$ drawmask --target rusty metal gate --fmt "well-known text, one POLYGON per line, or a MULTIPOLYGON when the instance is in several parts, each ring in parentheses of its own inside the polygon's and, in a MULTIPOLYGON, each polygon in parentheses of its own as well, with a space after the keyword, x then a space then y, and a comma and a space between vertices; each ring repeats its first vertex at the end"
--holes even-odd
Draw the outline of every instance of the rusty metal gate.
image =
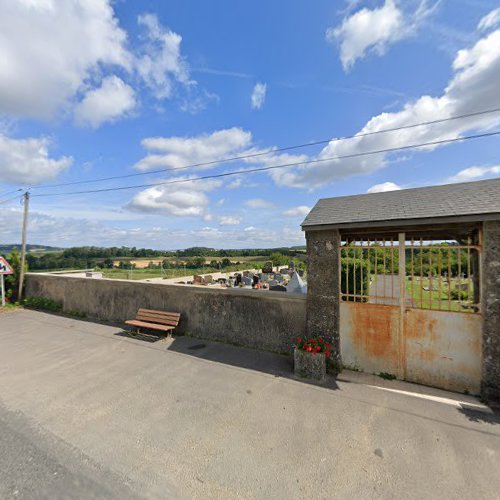
POLYGON ((449 233, 441 235, 415 232, 411 234, 401 232, 379 237, 344 236, 340 249, 340 279, 341 283, 340 328, 342 361, 346 367, 373 373, 391 374, 400 379, 452 390, 479 393, 481 374, 481 343, 480 278, 479 274, 481 253, 480 231, 476 230, 463 237, 452 239, 449 233))

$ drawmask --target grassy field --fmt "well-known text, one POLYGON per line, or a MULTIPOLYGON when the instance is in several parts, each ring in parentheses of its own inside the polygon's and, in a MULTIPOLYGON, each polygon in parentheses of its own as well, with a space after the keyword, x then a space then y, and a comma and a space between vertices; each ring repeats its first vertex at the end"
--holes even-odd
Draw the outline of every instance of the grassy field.
MULTIPOLYGON (((446 279, 442 279, 440 286, 438 278, 428 279, 430 278, 425 278, 413 282, 407 278, 406 285, 406 290, 408 299, 412 297, 416 305, 428 309, 457 311, 466 312, 471 310, 460 305, 469 303, 468 299, 460 301, 451 299, 450 292, 458 288, 459 282, 458 278, 451 278, 449 286, 446 279), (424 288, 431 288, 431 290, 424 290, 424 288), (441 292, 438 290, 441 286, 441 292)), ((473 301, 473 297, 472 283, 470 283, 470 287, 471 301, 473 301)), ((461 279, 460 284, 466 284, 467 280, 461 279)))
POLYGON ((182 277, 220 272, 229 273, 241 270, 245 270, 250 268, 261 269, 264 263, 263 261, 247 261, 246 263, 230 266, 221 270, 208 267, 189 269, 190 268, 160 269, 133 269, 129 270, 125 269, 106 269, 102 270, 104 278, 140 280, 155 278, 171 278, 182 277))
MULTIPOLYGON (((171 257, 138 258, 128 257, 130 258, 113 258, 113 262, 115 266, 118 266, 120 262, 129 262, 135 265, 137 269, 143 269, 147 267, 150 262, 151 262, 157 265, 161 262, 166 261, 172 263, 181 263, 190 259, 191 258, 171 257)), ((250 264, 254 266, 258 264, 261 267, 263 263, 269 259, 265 256, 255 256, 249 257, 239 256, 237 257, 229 257, 230 261, 234 263, 239 262, 246 265, 250 264)), ((208 266, 212 261, 221 262, 225 257, 206 257, 204 263, 208 266)), ((105 259, 94 259, 98 262, 101 262, 105 259)))
MULTIPOLYGON (((407 276, 405 285, 406 291, 406 297, 408 305, 412 303, 414 307, 425 309, 440 310, 460 312, 472 312, 472 308, 462 306, 469 304, 469 300, 465 297, 461 301, 456 299, 451 298, 450 291, 454 291, 458 289, 459 284, 463 285, 468 282, 463 279, 459 281, 457 278, 451 278, 449 285, 447 279, 443 278, 439 285, 439 278, 433 277, 431 281, 428 277, 412 281, 407 276)), ((470 284, 471 303, 473 300, 473 292, 472 283, 470 284)), ((372 288, 376 281, 377 277, 372 275, 372 288)), ((395 292, 395 299, 400 295, 395 292)), ((390 295, 390 287, 386 293, 390 295)))

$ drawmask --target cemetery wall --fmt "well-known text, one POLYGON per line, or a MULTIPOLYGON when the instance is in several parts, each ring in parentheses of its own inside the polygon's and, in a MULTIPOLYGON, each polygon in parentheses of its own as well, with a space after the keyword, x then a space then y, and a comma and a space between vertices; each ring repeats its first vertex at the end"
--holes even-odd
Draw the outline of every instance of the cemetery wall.
POLYGON ((36 273, 28 273, 26 277, 26 297, 45 297, 61 303, 65 312, 79 312, 89 318, 121 324, 126 320, 134 318, 138 308, 144 308, 180 312, 182 317, 177 333, 213 340, 277 352, 292 352, 292 339, 306 332, 306 295, 258 290, 219 289, 150 283, 125 280, 97 279, 36 273))

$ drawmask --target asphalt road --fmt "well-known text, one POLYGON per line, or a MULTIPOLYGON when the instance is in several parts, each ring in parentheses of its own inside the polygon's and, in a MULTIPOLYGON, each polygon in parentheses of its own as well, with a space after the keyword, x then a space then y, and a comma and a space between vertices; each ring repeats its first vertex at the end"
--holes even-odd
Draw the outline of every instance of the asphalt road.
POLYGON ((0 405, 0 499, 31 499, 50 500, 57 499, 78 500, 84 499, 139 498, 117 475, 99 466, 72 446, 53 435, 34 426, 22 413, 8 411, 4 405, 0 405))
POLYGON ((202 499, 329 499, 333 498, 414 499, 488 499, 497 498, 500 487, 500 416, 471 397, 351 372, 343 373, 337 382, 330 377, 323 387, 293 379, 291 358, 185 337, 154 343, 123 336, 120 328, 30 311, 0 314, 0 498, 53 499, 93 498, 202 499))

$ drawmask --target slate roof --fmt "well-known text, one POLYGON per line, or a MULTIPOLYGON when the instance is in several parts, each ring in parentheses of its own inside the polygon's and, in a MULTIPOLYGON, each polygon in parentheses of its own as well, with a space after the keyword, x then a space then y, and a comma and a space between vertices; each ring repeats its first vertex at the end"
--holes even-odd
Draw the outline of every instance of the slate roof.
MULTIPOLYGON (((345 226, 354 225, 359 227, 365 223, 369 226, 379 223, 394 221, 414 221, 420 219, 432 219, 440 217, 450 218, 468 216, 477 216, 487 214, 500 216, 500 178, 495 179, 464 183, 434 186, 379 193, 367 194, 320 199, 302 223, 303 230, 323 225, 336 226, 345 226)), ((476 218, 481 221, 481 216, 476 218)))

